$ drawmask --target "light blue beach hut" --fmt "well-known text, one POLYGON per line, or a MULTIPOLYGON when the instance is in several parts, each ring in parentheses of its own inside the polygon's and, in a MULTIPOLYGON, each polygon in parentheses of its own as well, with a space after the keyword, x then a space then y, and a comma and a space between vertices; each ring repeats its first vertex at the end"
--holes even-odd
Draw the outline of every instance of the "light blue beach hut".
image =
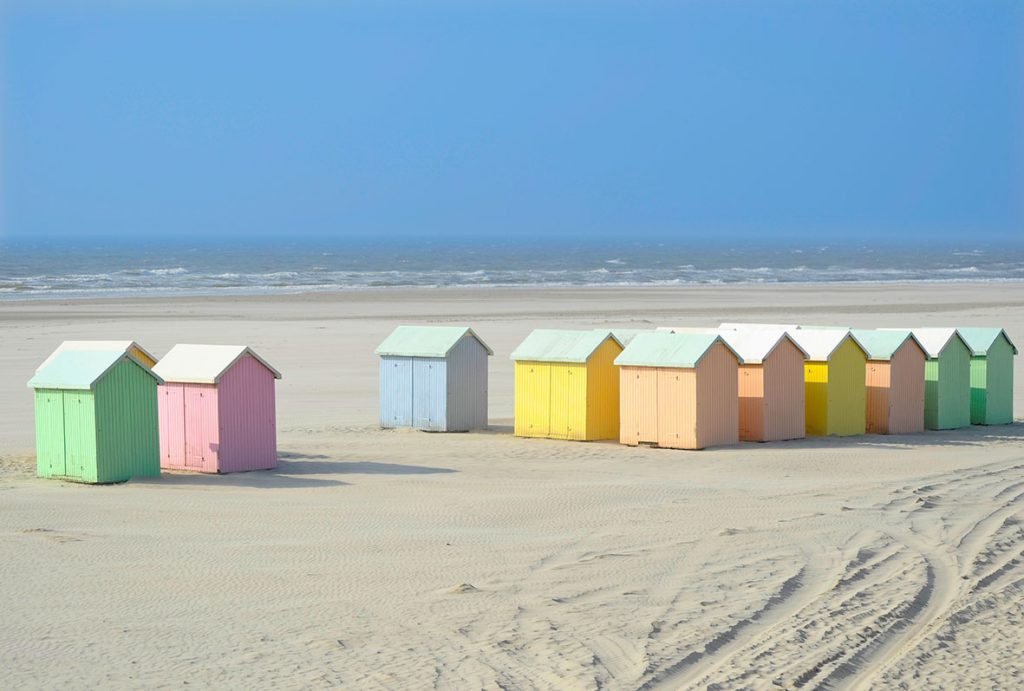
POLYGON ((375 351, 380 357, 380 425, 384 428, 414 427, 423 430, 457 432, 487 427, 488 373, 488 357, 494 353, 471 328, 460 326, 398 326, 375 351))

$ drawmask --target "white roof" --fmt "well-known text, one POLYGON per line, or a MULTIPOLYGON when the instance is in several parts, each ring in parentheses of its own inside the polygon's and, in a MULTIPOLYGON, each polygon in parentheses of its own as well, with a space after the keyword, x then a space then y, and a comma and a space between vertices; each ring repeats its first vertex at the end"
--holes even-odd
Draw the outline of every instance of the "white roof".
POLYGON ((795 330, 787 332, 794 341, 806 354, 809 361, 827 361, 846 338, 852 339, 863 352, 867 352, 864 347, 849 330, 827 328, 823 329, 816 329, 812 328, 795 330))
POLYGON ((719 330, 762 330, 766 329, 780 331, 792 331, 801 328, 796 324, 762 323, 724 322, 719 325, 719 330))
MULTIPOLYGON (((147 356, 151 361, 156 362, 156 358, 134 341, 126 340, 69 340, 61 343, 37 368, 37 372, 48 366, 58 354, 68 351, 93 352, 100 351, 114 351, 127 353, 136 348, 147 356)), ((140 363, 145 367, 147 363, 140 363)))
MULTIPOLYGON (((929 328, 910 328, 911 332, 923 348, 929 359, 937 359, 950 342, 957 338, 970 352, 970 346, 954 327, 931 327, 929 328)), ((891 331, 900 329, 887 328, 879 330, 891 331)))
POLYGON ((249 347, 234 345, 211 345, 177 344, 154 366, 153 371, 167 382, 211 384, 217 383, 223 374, 245 355, 251 355, 272 372, 275 378, 280 379, 282 375, 249 347))
POLYGON ((808 353, 797 341, 784 330, 767 328, 758 330, 752 329, 736 330, 722 329, 718 332, 722 337, 739 355, 743 364, 760 364, 785 340, 791 341, 803 355, 805 359, 809 357, 808 353))

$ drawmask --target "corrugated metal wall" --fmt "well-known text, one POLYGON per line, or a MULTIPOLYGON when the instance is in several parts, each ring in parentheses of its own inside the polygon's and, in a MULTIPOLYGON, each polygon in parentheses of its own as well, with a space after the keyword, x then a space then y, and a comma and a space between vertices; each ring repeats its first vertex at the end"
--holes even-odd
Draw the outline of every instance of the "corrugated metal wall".
POLYGON ((218 393, 215 385, 205 384, 185 384, 183 387, 184 401, 185 450, 184 469, 212 473, 216 473, 218 468, 219 432, 219 414, 218 393))
POLYGON ((828 420, 828 434, 843 436, 864 434, 866 429, 866 394, 865 379, 866 357, 864 352, 848 337, 833 353, 829 363, 827 412, 828 420))
POLYGON ((806 430, 805 410, 804 355, 790 340, 784 340, 766 359, 763 365, 764 391, 764 406, 763 441, 770 441, 803 438, 806 430))
POLYGON ((466 335, 448 353, 447 378, 448 396, 446 430, 451 431, 465 431, 486 428, 488 423, 488 353, 476 338, 466 335))
POLYGON ((618 369, 613 360, 622 352, 622 348, 615 342, 608 338, 591 356, 585 368, 586 381, 584 408, 581 415, 585 425, 584 439, 596 440, 617 439, 620 433, 620 379, 618 369))
POLYGON ((63 477, 66 473, 64 427, 63 409, 64 411, 63 392, 59 390, 41 390, 35 390, 35 414, 37 473, 38 477, 63 477))
POLYGON ((65 477, 79 479, 85 482, 98 482, 95 403, 95 397, 93 391, 65 391, 63 398, 64 407, 65 477))
POLYGON ((880 433, 899 434, 919 433, 924 430, 924 401, 925 395, 924 374, 926 355, 913 341, 907 341, 892 357, 890 363, 888 400, 889 405, 887 431, 880 433))
POLYGON ((219 473, 272 469, 277 467, 275 378, 271 372, 252 356, 246 356, 239 360, 222 377, 218 385, 219 444, 217 456, 219 473))
POLYGON ((96 385, 96 433, 98 482, 120 482, 136 477, 154 477, 160 475, 160 455, 157 383, 142 367, 128 360, 123 360, 96 385))
POLYGON ((551 367, 549 363, 518 361, 514 363, 514 435, 525 437, 548 437, 550 433, 551 403, 551 367))
MULTIPOLYGON (((936 429, 953 429, 970 426, 970 350, 961 342, 955 338, 952 343, 943 350, 933 372, 937 377, 934 402, 937 407, 935 419, 936 429)), ((926 421, 929 401, 926 398, 926 421)))
POLYGON ((412 357, 382 356, 380 362, 380 427, 387 428, 412 427, 413 422, 413 378, 412 357))
POLYGON ((738 362, 736 357, 723 343, 719 342, 714 344, 700 361, 696 368, 697 448, 738 443, 738 362))
POLYGON ((447 419, 447 362, 442 358, 423 358, 415 357, 413 361, 413 425, 418 429, 434 431, 445 431, 447 419))

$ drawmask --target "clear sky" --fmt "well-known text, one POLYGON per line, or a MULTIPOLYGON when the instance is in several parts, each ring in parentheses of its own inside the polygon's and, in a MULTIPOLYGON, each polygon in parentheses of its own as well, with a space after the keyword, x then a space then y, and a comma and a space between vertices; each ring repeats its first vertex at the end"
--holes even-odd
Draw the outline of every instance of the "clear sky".
POLYGON ((244 236, 264 239, 477 238, 693 240, 895 238, 908 239, 972 237, 997 242, 1024 237, 1024 2, 901 1, 481 2, 72 2, 4 0, 0 4, 0 233, 4 238, 155 239, 244 236))

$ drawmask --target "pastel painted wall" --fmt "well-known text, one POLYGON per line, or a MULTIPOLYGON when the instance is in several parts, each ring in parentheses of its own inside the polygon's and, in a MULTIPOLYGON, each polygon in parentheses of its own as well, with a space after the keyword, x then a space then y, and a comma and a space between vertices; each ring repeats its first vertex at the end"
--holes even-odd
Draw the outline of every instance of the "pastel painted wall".
POLYGON ((927 360, 925 366, 925 428, 934 430, 963 428, 971 424, 970 350, 960 340, 955 338, 941 353, 939 358, 927 360))
POLYGON ((971 423, 986 425, 1008 424, 1013 422, 1013 348, 1001 334, 992 345, 985 356, 972 357, 970 367, 971 403, 971 423))

